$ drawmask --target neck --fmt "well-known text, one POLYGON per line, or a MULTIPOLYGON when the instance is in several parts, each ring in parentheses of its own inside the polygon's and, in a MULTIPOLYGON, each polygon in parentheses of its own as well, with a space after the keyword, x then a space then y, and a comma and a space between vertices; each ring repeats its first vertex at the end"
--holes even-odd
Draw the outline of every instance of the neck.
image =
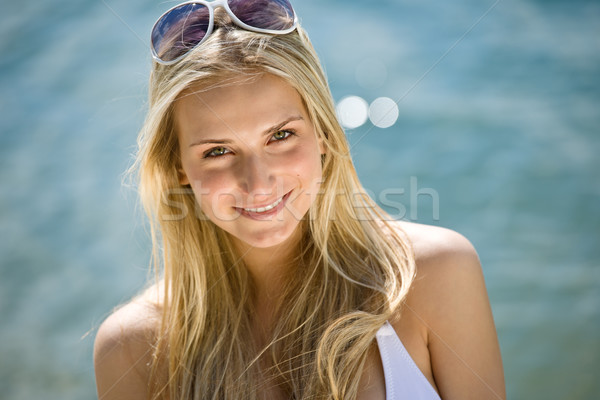
POLYGON ((293 234, 282 243, 268 248, 261 248, 253 247, 244 242, 239 241, 234 238, 235 247, 249 272, 255 288, 254 305, 258 319, 269 325, 274 311, 278 306, 282 295, 288 274, 293 268, 297 268, 297 260, 302 231, 299 225, 293 234))

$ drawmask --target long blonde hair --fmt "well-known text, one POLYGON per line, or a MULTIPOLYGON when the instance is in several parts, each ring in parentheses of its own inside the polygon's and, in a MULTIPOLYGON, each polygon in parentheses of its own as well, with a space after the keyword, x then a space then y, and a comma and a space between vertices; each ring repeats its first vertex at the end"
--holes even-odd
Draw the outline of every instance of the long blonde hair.
POLYGON ((150 80, 149 112, 138 139, 139 150, 132 170, 138 173, 141 200, 150 219, 154 267, 164 283, 162 333, 155 350, 155 374, 162 362, 168 373, 168 382, 152 386, 153 398, 190 399, 255 399, 261 383, 271 380, 293 399, 353 399, 358 391, 358 380, 376 332, 385 321, 394 317, 411 284, 414 274, 414 259, 409 242, 386 222, 387 216, 365 193, 356 175, 343 129, 339 125, 325 75, 306 33, 301 27, 287 35, 259 34, 239 29, 221 13, 216 12, 217 28, 206 41, 174 66, 154 64, 150 80), (197 212, 198 206, 190 190, 181 186, 178 179, 179 151, 173 116, 173 106, 179 95, 193 84, 208 87, 226 84, 228 79, 241 74, 253 76, 268 72, 283 78, 299 92, 319 138, 325 143, 326 153, 323 157, 323 178, 320 194, 301 223, 303 231, 296 267, 288 278, 269 344, 264 348, 257 348, 248 334, 252 309, 253 284, 243 262, 237 259, 229 235, 197 212), (266 358, 270 367, 266 370, 259 367, 266 358))

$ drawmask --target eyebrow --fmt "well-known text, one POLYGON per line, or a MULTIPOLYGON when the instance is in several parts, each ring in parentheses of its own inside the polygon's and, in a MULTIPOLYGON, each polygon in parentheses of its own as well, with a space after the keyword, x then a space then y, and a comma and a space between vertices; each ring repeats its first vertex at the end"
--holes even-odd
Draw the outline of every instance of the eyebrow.
MULTIPOLYGON (((295 121, 304 120, 303 116, 298 115, 292 116, 277 124, 269 128, 263 132, 263 136, 276 133, 282 128, 289 123, 295 121)), ((227 144, 232 143, 232 140, 226 139, 203 139, 196 141, 192 142, 189 147, 192 147, 204 144, 227 144)))

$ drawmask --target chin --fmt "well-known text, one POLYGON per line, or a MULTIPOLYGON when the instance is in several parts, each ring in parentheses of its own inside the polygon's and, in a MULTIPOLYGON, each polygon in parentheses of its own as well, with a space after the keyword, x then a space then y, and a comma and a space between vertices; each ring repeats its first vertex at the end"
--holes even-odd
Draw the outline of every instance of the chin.
POLYGON ((298 241, 301 228, 301 221, 288 221, 282 225, 278 226, 274 226, 249 230, 244 229, 240 230, 235 229, 227 232, 235 239, 233 240, 243 243, 244 247, 248 246, 259 249, 266 249, 275 247, 291 241, 298 241))
POLYGON ((301 226, 298 222, 295 226, 285 227, 275 230, 269 230, 262 232, 256 232, 238 236, 233 235, 239 240, 255 248, 271 248, 283 244, 289 239, 294 236, 294 232, 301 226))

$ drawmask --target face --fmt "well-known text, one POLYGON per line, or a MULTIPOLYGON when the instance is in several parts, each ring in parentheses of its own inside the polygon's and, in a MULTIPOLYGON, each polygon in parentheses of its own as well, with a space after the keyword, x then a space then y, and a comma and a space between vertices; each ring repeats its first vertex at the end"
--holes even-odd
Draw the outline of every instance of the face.
POLYGON ((203 213, 214 223, 237 239, 250 246, 264 248, 278 245, 295 236, 301 220, 306 214, 317 195, 322 177, 321 156, 324 151, 297 91, 282 79, 265 73, 259 78, 205 91, 192 87, 183 93, 175 105, 175 121, 180 147, 181 166, 179 173, 181 185, 190 184, 203 213))

